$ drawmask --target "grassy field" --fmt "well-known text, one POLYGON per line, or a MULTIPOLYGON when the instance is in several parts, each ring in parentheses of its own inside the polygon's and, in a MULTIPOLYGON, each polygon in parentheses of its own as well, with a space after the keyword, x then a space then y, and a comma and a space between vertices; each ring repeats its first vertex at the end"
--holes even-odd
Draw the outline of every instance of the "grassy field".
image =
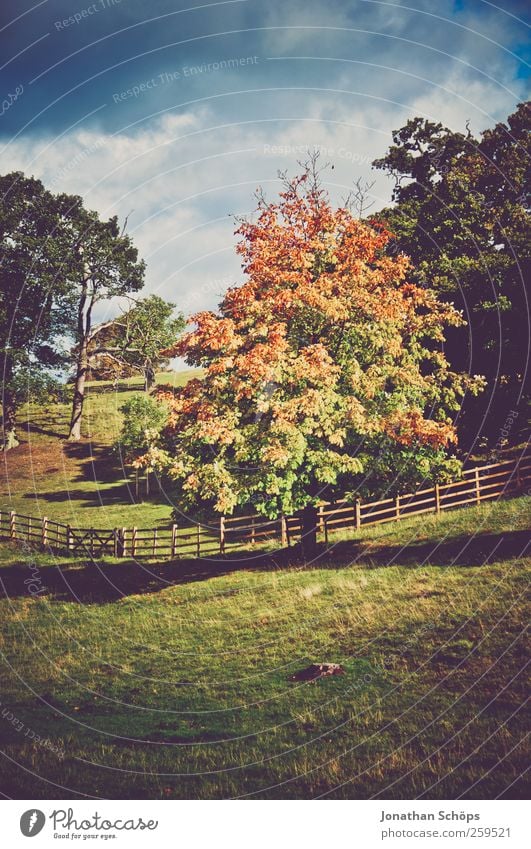
MULTIPOLYGON (((525 726, 522 707, 526 696, 524 628, 530 560, 526 557, 531 497, 523 497, 362 530, 352 538, 336 535, 333 548, 323 549, 313 563, 300 564, 290 552, 254 552, 237 560, 157 562, 67 560, 0 543, 1 620, 0 792, 15 798, 222 798, 233 797, 280 798, 470 798, 517 797, 524 794, 525 726), (291 680, 293 675, 315 661, 340 663, 345 673, 310 683, 291 680)), ((120 407, 134 391, 108 392, 89 386, 83 440, 74 446, 64 441, 70 412, 67 404, 22 410, 20 420, 21 445, 3 457, 0 503, 20 512, 68 522, 77 527, 158 526, 169 523, 171 507, 159 494, 140 501, 111 447, 120 429, 120 407)), ((182 383, 194 373, 160 374, 157 381, 182 383)))
POLYGON ((243 562, 181 562, 172 564, 96 563, 60 560, 1 546, 3 681, 0 714, 3 757, 0 789, 10 797, 299 798, 468 798, 517 797, 523 794, 525 726, 522 708, 526 690, 523 623, 530 562, 524 555, 531 498, 522 498, 366 530, 302 567, 284 555, 260 555, 243 562), (346 673, 311 683, 291 681, 292 675, 312 662, 340 662, 346 673))

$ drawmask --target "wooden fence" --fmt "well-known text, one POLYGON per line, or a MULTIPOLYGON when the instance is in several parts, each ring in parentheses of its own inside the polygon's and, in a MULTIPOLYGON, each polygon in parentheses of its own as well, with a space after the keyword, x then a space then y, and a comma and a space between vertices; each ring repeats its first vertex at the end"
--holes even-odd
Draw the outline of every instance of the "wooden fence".
MULTIPOLYGON (((169 559, 211 557, 232 551, 245 550, 269 543, 285 548, 301 538, 301 520, 299 515, 266 520, 258 514, 216 518, 205 524, 188 522, 166 528, 150 528, 79 529, 43 517, 37 518, 2 509, 0 513, 0 537, 57 552, 96 557, 107 556, 136 558, 141 557, 169 559)), ((358 499, 354 502, 339 501, 334 503, 323 502, 318 509, 316 530, 320 539, 326 542, 335 532, 395 521, 427 513, 438 514, 444 510, 523 492, 531 481, 531 453, 521 457, 465 470, 462 479, 451 483, 424 488, 412 493, 365 503, 358 499)))
POLYGON ((138 391, 144 391, 145 385, 144 381, 129 382, 126 380, 102 382, 100 384, 96 381, 91 381, 86 384, 85 391, 86 395, 96 395, 119 392, 138 391))

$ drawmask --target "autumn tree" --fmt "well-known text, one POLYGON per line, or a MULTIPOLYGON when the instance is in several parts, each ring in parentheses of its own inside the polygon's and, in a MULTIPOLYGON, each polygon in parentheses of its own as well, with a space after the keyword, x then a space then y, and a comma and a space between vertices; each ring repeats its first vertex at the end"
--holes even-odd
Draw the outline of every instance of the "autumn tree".
POLYGON ((143 455, 138 464, 161 472, 176 482, 179 508, 191 510, 202 508, 230 514, 239 506, 252 504, 259 513, 272 518, 302 510, 304 550, 311 551, 315 543, 316 509, 319 500, 399 489, 430 476, 440 478, 455 471, 456 460, 446 455, 456 438, 449 412, 457 410, 464 390, 478 391, 481 381, 451 372, 442 350, 445 325, 461 326, 463 320, 453 307, 439 302, 434 293, 409 282, 410 262, 405 255, 385 256, 389 232, 356 219, 348 208, 333 208, 313 163, 296 179, 286 180, 278 202, 269 202, 259 194, 256 220, 241 220, 237 230, 245 282, 227 291, 217 312, 200 312, 191 319, 194 325, 168 353, 204 370, 204 377, 161 393, 171 411, 161 440, 143 455))

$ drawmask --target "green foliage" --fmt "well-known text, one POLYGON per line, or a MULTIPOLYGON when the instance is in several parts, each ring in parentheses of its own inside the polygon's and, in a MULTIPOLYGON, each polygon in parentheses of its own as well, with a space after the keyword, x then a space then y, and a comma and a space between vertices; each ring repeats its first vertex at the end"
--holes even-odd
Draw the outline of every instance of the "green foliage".
MULTIPOLYGON (((520 410, 520 421, 524 420, 525 398, 529 393, 527 358, 529 342, 529 314, 525 290, 530 271, 531 243, 529 221, 531 189, 531 135, 531 105, 524 102, 508 120, 484 132, 479 140, 471 135, 453 132, 441 125, 417 117, 393 134, 393 143, 385 156, 373 163, 394 178, 393 206, 376 215, 395 233, 395 241, 388 246, 388 253, 404 252, 413 259, 412 279, 426 288, 434 288, 440 296, 464 312, 469 326, 449 331, 445 351, 453 369, 485 375, 490 390, 478 398, 468 397, 457 423, 465 447, 496 441, 509 410, 520 410)), ((518 427, 511 434, 512 443, 521 439, 518 427)))
POLYGON ((26 403, 33 404, 44 404, 55 401, 64 397, 65 393, 65 387, 60 381, 47 371, 41 370, 32 366, 18 369, 14 377, 12 385, 18 404, 26 403))
POLYGON ((387 497, 393 497, 405 492, 410 492, 422 486, 431 486, 434 482, 445 483, 460 479, 462 474, 462 462, 454 455, 449 456, 444 449, 426 445, 418 445, 414 447, 398 446, 390 440, 379 440, 373 443, 370 439, 363 452, 365 476, 356 488, 346 493, 346 498, 362 497, 366 500, 375 499, 383 494, 387 497))
POLYGON ((4 447, 16 445, 15 426, 16 407, 30 384, 51 381, 52 370, 64 362, 63 340, 69 326, 69 286, 62 273, 68 243, 61 228, 61 205, 56 197, 46 190, 39 180, 24 177, 23 173, 16 172, 0 177, 0 371, 2 382, 3 423, 4 447))
POLYGON ((135 395, 120 407, 123 415, 123 425, 116 447, 127 462, 131 462, 147 450, 157 444, 158 439, 167 417, 167 409, 165 405, 146 395, 135 395))
POLYGON ((146 389, 151 388, 155 378, 155 371, 169 362, 163 351, 176 342, 177 337, 186 324, 182 314, 174 315, 175 305, 154 294, 138 301, 115 320, 94 328, 89 345, 89 357, 91 373, 110 374, 116 377, 128 376, 135 372, 144 374, 146 389))
POLYGON ((92 317, 90 313, 98 301, 139 291, 144 284, 145 263, 138 259, 138 252, 131 239, 119 225, 117 216, 101 221, 97 212, 85 209, 82 198, 63 194, 57 200, 61 208, 63 229, 70 237, 70 252, 63 265, 63 274, 69 285, 71 309, 69 315, 71 332, 79 339, 80 331, 90 330, 92 317), (87 320, 83 328, 78 326, 80 304, 82 316, 87 320))
POLYGON ((183 330, 185 323, 182 313, 176 317, 172 316, 176 305, 166 301, 156 295, 152 295, 137 302, 133 308, 120 321, 123 327, 124 345, 126 356, 130 352, 132 361, 138 354, 142 367, 147 360, 154 366, 157 364, 163 350, 174 344, 179 333, 183 330))
MULTIPOLYGON (((77 339, 79 356, 82 357, 82 343, 90 332, 92 311, 98 300, 137 291, 143 284, 144 267, 130 238, 120 231, 116 217, 101 222, 97 212, 86 210, 80 197, 63 194, 55 195, 45 189, 41 182, 16 172, 0 177, 0 264, 2 271, 0 288, 0 362, 3 384, 3 447, 11 447, 17 443, 15 432, 16 411, 23 387, 41 371, 43 382, 51 380, 50 375, 67 361, 66 342, 68 337, 77 339)), ((85 376, 84 363, 77 371, 85 376)))
POLYGON ((91 338, 93 310, 99 301, 136 292, 144 285, 145 263, 138 260, 138 252, 124 228, 120 230, 116 216, 102 222, 96 212, 84 209, 82 198, 61 195, 58 200, 62 205, 65 227, 71 235, 71 244, 64 272, 70 282, 71 292, 71 329, 75 344, 74 349, 76 365, 75 385, 69 434, 69 440, 80 440, 84 398, 84 386, 88 369, 88 346, 91 338))

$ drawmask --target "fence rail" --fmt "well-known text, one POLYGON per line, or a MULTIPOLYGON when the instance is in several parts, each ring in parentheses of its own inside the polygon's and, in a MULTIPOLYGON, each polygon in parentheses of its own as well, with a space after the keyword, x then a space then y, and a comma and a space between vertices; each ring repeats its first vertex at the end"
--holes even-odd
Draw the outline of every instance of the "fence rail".
MULTIPOLYGON (((0 537, 61 553, 100 556, 165 558, 169 559, 206 557, 262 545, 269 542, 286 548, 301 537, 301 519, 298 515, 267 520, 257 514, 214 518, 210 524, 190 523, 163 528, 148 528, 80 529, 44 517, 40 518, 0 509, 0 537)), ((531 481, 531 453, 521 457, 465 470, 460 480, 366 503, 358 499, 354 502, 340 501, 334 503, 324 502, 318 506, 316 529, 319 537, 328 543, 330 534, 343 530, 397 521, 426 513, 438 514, 442 511, 522 492, 531 481)))

